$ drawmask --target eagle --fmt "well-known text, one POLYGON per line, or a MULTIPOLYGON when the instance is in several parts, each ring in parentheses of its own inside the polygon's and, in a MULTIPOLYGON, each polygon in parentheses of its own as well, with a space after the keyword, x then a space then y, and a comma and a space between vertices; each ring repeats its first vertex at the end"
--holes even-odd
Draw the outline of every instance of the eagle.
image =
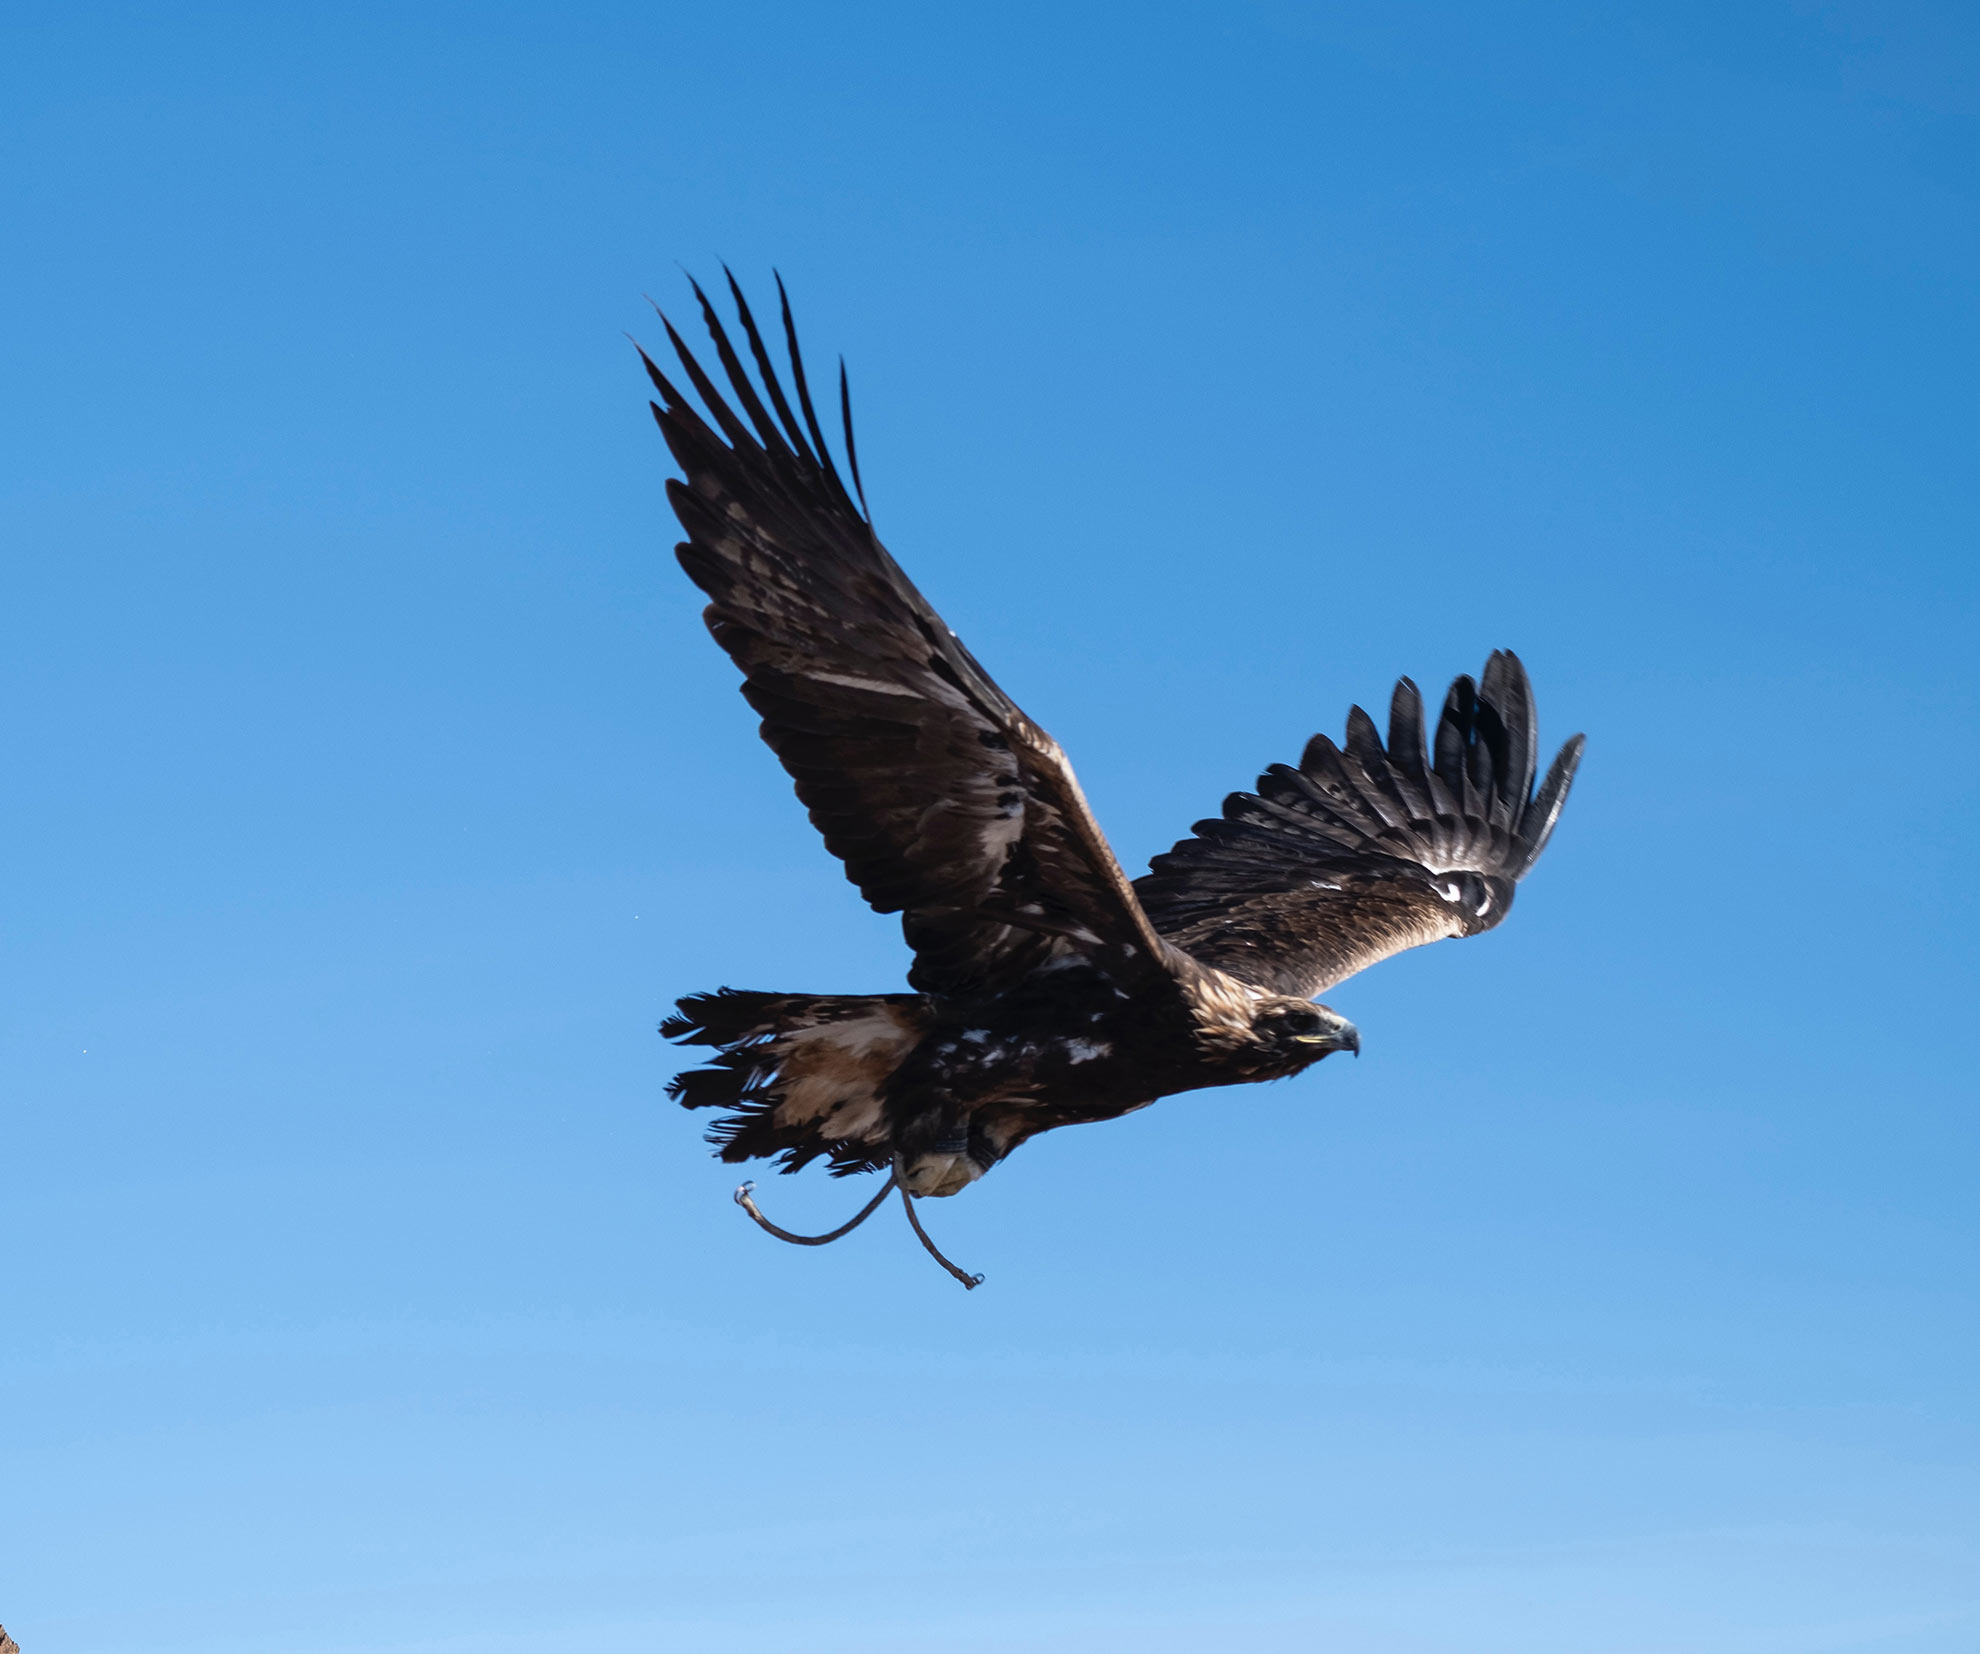
POLYGON ((796 1236, 762 1215, 746 1182, 735 1195, 755 1222, 786 1241, 821 1245, 855 1228, 896 1188, 921 1244, 966 1287, 981 1281, 944 1258, 920 1224, 916 1200, 955 1195, 1042 1131, 1117 1118, 1177 1092, 1287 1078, 1361 1042, 1355 1026, 1316 998, 1351 975, 1402 950, 1497 927, 1556 826, 1584 747, 1579 734, 1563 746, 1537 787, 1536 707, 1525 668, 1509 650, 1453 683, 1430 732, 1417 685, 1403 677, 1391 697, 1386 739, 1359 705, 1349 711, 1342 743, 1315 734, 1295 765, 1276 764, 1131 881, 1112 853, 1060 746, 1009 698, 922 595, 877 537, 860 478, 845 365, 838 370, 843 474, 815 409, 784 283, 777 279, 789 390, 735 276, 724 271, 754 378, 706 291, 689 278, 726 390, 661 313, 669 344, 700 407, 642 350, 658 426, 681 474, 666 489, 684 534, 677 558, 708 600, 705 624, 742 674, 741 690, 830 852, 875 911, 899 914, 913 962, 902 993, 826 994, 719 989, 683 997, 661 1033, 716 1054, 669 1084, 684 1107, 723 1111, 707 1136, 725 1163, 772 1158, 788 1173, 823 1159, 834 1176, 885 1170, 888 1179, 856 1218, 823 1236, 796 1236))

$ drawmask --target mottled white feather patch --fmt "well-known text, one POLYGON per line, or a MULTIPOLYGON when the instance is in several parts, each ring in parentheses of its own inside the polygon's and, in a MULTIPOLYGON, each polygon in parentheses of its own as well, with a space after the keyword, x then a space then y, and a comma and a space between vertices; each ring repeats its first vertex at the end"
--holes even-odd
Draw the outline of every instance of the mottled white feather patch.
POLYGON ((773 1044, 778 1074, 776 1115, 780 1122, 815 1125, 822 1136, 859 1140, 877 1134, 882 1122, 881 1087, 918 1041, 921 1031, 899 1010, 887 1006, 857 1018, 826 1022, 785 1032, 773 1044))

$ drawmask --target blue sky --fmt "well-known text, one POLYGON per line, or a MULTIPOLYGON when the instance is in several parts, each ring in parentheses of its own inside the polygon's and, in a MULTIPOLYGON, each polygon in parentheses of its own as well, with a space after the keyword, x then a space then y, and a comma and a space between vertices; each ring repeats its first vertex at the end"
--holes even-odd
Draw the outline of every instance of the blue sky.
MULTIPOLYGON (((1317 1650, 1356 1654, 1966 1654, 1980 1638, 1980 1144, 1971 1061, 1980 25, 1955 5, 827 7, 16 7, 0 57, 4 567, 0 569, 0 1179, 0 1617, 30 1654, 213 1651, 1317 1650), (879 529, 977 654, 1063 743, 1130 868, 1406 671, 1432 689, 1510 645, 1534 672, 1546 737, 1587 730, 1590 754, 1559 833, 1502 930, 1393 961, 1329 996, 1364 1032, 1363 1060, 1041 1139, 929 1220, 986 1288, 959 1293, 891 1219, 816 1254, 756 1234, 664 1083, 675 1063, 652 1029, 674 995, 706 986, 887 990, 905 960, 813 839, 671 560, 664 463, 630 345, 724 258, 758 291, 782 268, 813 355, 849 359, 879 529)), ((836 1222, 856 1192, 811 1176, 764 1188, 789 1224, 836 1222)))

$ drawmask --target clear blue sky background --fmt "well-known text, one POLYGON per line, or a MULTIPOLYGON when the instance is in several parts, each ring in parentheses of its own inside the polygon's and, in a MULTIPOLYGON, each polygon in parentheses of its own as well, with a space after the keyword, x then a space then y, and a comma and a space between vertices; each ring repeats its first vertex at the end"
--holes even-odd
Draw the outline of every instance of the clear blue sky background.
MULTIPOLYGON (((14 7, 0 59, 5 576, 1 587, 0 1616, 28 1652, 1191 1651, 1227 1647, 1371 1654, 1966 1654, 1980 1644, 1980 1136, 1973 1077, 1979 22, 1961 5, 796 6, 14 7), (675 1061, 652 1030, 672 996, 709 985, 886 990, 904 957, 813 839, 671 560, 663 459, 629 343, 725 257, 760 291, 780 265, 818 358, 849 357, 880 529, 973 648, 1068 749, 1130 866, 1406 670, 1434 689, 1508 645, 1533 668, 1547 736, 1589 731, 1589 758, 1558 837, 1503 930, 1396 960, 1330 996, 1365 1032, 1363 1060, 1040 1140, 930 1220, 986 1288, 960 1293, 891 1218, 814 1254, 755 1233, 664 1083, 675 1061)), ((810 1176, 765 1188, 788 1223, 835 1222, 857 1191, 810 1176)))

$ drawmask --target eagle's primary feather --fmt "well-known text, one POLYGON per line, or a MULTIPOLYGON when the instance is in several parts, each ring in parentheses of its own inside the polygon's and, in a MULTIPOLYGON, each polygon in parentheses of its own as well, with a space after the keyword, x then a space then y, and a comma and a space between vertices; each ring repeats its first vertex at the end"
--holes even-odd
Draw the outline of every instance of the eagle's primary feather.
POLYGON ((1395 686, 1386 748, 1371 717, 1358 705, 1350 710, 1345 749, 1320 733, 1309 742, 1299 766, 1275 765, 1259 778, 1256 792, 1229 795, 1220 818, 1198 822, 1192 836, 1156 858, 1134 887, 1159 931, 1176 946, 1244 980, 1277 992, 1313 996, 1391 954, 1429 941, 1478 933, 1499 924, 1511 907, 1514 886, 1540 854, 1557 820, 1584 744, 1578 735, 1561 748, 1536 796, 1533 696, 1522 664, 1509 651, 1492 654, 1480 682, 1461 676, 1449 691, 1436 731, 1433 759, 1426 759, 1420 695, 1407 677, 1395 686))
MULTIPOLYGON (((752 314, 732 280, 740 321, 771 406, 758 397, 707 295, 694 288, 720 361, 748 425, 732 411, 670 324, 666 330, 685 374, 721 430, 711 429, 650 358, 645 365, 665 403, 654 411, 686 480, 669 481, 669 497, 689 538, 678 550, 685 571, 708 595, 707 626, 744 674, 743 691, 826 843, 875 910, 900 913, 916 962, 909 982, 924 992, 992 991, 1019 979, 1069 937, 1086 946, 1154 957, 1157 940, 1089 810, 1062 750, 1003 694, 893 561, 840 477, 813 406, 786 299, 782 315, 803 426, 800 430, 752 314)), ((850 454, 850 398, 842 398, 850 454)))
POLYGON ((680 563, 709 599, 707 626, 744 675, 742 690, 825 842, 875 910, 899 913, 914 959, 907 994, 863 996, 721 992, 688 996, 662 1032, 719 1052, 671 1088, 684 1105, 727 1110, 710 1135, 725 1160, 777 1156, 789 1171, 823 1156, 838 1175, 892 1164, 910 1194, 952 1194, 1042 1129, 1114 1117, 1173 1092, 1285 1076, 1359 1040, 1355 1029, 1312 996, 1394 951, 1495 926, 1554 828, 1582 751, 1579 735, 1564 747, 1536 792, 1535 706, 1524 668, 1510 652, 1493 653, 1480 680, 1457 679, 1428 743, 1416 686, 1397 684, 1386 744, 1360 707, 1350 713, 1344 746, 1315 735, 1297 768, 1278 764, 1130 883, 1109 849, 1059 746, 1010 701, 915 588, 875 535, 859 477, 845 373, 840 367, 841 432, 853 486, 843 481, 815 407, 786 296, 777 283, 790 390, 734 277, 727 281, 754 378, 707 294, 693 286, 727 392, 662 317, 694 402, 642 351, 659 399, 652 409, 682 474, 667 490, 685 533, 680 563))

